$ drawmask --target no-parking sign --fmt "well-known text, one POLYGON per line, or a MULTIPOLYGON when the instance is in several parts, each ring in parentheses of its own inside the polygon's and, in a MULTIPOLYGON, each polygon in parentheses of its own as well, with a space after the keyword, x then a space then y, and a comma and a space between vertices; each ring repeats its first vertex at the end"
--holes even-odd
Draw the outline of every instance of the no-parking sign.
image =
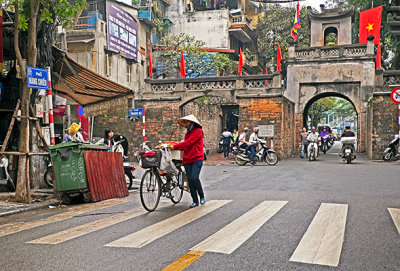
POLYGON ((390 96, 393 102, 400 105, 400 87, 396 87, 398 88, 393 89, 390 96))
POLYGON ((78 105, 77 110, 77 114, 80 119, 83 118, 83 107, 80 105, 78 105))

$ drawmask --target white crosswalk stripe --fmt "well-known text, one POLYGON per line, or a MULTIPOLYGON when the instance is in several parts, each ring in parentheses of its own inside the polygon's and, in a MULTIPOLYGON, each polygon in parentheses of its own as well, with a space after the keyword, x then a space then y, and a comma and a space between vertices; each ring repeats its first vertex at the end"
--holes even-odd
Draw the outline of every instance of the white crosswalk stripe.
POLYGON ((344 237, 348 206, 347 204, 340 204, 322 203, 313 220, 290 259, 289 261, 331 266, 338 266, 340 258, 344 237))
POLYGON ((200 251, 218 252, 221 253, 230 254, 234 251, 248 239, 265 223, 285 205, 288 201, 265 201, 260 204, 232 222, 208 238, 192 248, 191 250, 200 251))
POLYGON ((208 202, 205 205, 188 210, 167 219, 150 226, 127 236, 105 245, 105 246, 110 247, 119 247, 140 248, 165 235, 195 220, 225 205, 232 200, 213 200, 208 202))
MULTIPOLYGON (((34 240, 26 242, 32 244, 58 244, 90 233, 119 223, 136 217, 147 213, 149 213, 140 207, 115 215, 111 216, 89 223, 72 228, 63 231, 47 236, 34 240)), ((161 203, 158 208, 160 208, 166 205, 166 203, 161 203)))
POLYGON ((397 229, 400 235, 400 209, 390 208, 388 208, 388 210, 392 218, 397 229))

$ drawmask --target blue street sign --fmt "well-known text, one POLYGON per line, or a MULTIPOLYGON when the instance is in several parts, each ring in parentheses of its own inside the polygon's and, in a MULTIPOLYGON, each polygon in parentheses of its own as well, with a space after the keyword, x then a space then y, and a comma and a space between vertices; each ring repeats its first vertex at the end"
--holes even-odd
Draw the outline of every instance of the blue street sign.
POLYGON ((83 118, 83 107, 80 105, 78 105, 77 110, 77 114, 79 118, 83 118))
POLYGON ((139 117, 143 116, 143 108, 136 108, 129 110, 129 117, 139 117))
POLYGON ((48 84, 48 70, 46 69, 39 68, 27 66, 27 78, 28 88, 43 89, 48 89, 49 85, 48 84))

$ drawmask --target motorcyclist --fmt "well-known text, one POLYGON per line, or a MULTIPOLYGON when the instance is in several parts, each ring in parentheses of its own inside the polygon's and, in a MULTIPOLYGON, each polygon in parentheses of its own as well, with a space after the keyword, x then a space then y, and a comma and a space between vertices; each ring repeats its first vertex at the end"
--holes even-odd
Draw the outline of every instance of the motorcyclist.
POLYGON ((329 141, 330 137, 330 134, 326 127, 323 127, 321 133, 320 132, 320 137, 323 142, 326 141, 327 145, 328 150, 330 147, 329 141), (326 137, 324 140, 325 135, 326 137))
POLYGON ((239 148, 246 150, 245 149, 249 146, 249 142, 246 141, 247 133, 248 135, 249 130, 246 126, 244 129, 243 127, 243 131, 242 133, 239 137, 238 141, 240 142, 238 144, 239 148))
POLYGON ((315 127, 312 127, 312 131, 311 132, 307 137, 307 140, 312 143, 308 145, 307 154, 310 155, 310 152, 312 144, 314 144, 314 150, 317 151, 318 151, 318 145, 317 143, 320 139, 318 131, 317 133, 315 127))
MULTIPOLYGON (((345 129, 346 130, 342 133, 341 138, 346 137, 355 137, 354 131, 353 133, 350 129, 350 126, 346 126, 345 129)), ((344 151, 344 148, 345 144, 342 144, 342 148, 341 152, 343 155, 344 151)), ((353 147, 354 149, 354 144, 351 144, 353 147)))
POLYGON ((253 165, 255 164, 254 159, 256 151, 256 147, 259 141, 258 135, 259 129, 260 128, 256 127, 253 129, 253 133, 250 136, 249 141, 249 145, 246 149, 246 152, 250 151, 249 159, 251 164, 253 165))

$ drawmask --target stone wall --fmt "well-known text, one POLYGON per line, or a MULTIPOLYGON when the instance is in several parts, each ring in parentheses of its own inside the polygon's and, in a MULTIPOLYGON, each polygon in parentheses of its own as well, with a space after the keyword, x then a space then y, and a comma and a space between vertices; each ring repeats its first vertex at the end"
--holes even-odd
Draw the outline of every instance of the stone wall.
POLYGON ((389 142, 393 139, 394 134, 398 133, 398 106, 392 102, 389 95, 391 93, 382 94, 378 94, 374 93, 374 94, 370 101, 369 106, 368 120, 369 124, 368 139, 369 146, 368 151, 368 156, 372 159, 382 159, 382 155, 384 150, 387 146, 389 142))

